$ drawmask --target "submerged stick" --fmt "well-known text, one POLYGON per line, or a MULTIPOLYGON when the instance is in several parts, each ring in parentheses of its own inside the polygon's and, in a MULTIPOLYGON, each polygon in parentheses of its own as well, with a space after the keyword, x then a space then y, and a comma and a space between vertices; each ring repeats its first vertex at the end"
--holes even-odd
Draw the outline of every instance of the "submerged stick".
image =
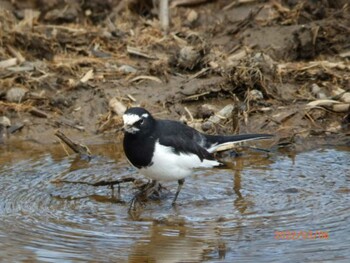
POLYGON ((137 179, 136 178, 130 177, 126 177, 124 178, 123 178, 111 181, 106 181, 104 180, 93 183, 91 183, 83 181, 77 181, 61 180, 57 180, 52 182, 55 183, 66 183, 77 184, 81 184, 88 185, 96 187, 103 186, 110 186, 113 188, 114 185, 118 185, 122 183, 129 182, 133 182, 137 179))

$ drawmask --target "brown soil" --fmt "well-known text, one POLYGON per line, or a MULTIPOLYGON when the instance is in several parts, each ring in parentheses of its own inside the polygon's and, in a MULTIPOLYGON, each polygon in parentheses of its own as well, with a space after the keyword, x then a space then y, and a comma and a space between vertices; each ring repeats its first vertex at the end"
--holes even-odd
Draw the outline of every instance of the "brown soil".
POLYGON ((321 140, 337 144, 349 143, 350 101, 350 8, 347 0, 327 1, 188 1, 184 4, 172 0, 171 15, 171 24, 168 35, 162 31, 157 18, 158 10, 148 1, 101 1, 25 0, 19 1, 0 1, 0 40, 0 143, 7 141, 6 135, 44 143, 57 142, 54 133, 58 128, 74 138, 81 138, 88 143, 97 142, 107 134, 114 134, 121 122, 119 109, 124 106, 139 105, 145 106, 158 117, 182 119, 191 125, 206 132, 232 133, 237 132, 270 132, 277 135, 280 144, 295 142, 305 146, 305 138, 314 143, 321 140), (217 122, 208 124, 208 119, 228 104, 234 104, 234 108, 217 122), (117 107, 111 107, 112 98, 117 107), (6 119, 12 123, 7 128, 6 119))

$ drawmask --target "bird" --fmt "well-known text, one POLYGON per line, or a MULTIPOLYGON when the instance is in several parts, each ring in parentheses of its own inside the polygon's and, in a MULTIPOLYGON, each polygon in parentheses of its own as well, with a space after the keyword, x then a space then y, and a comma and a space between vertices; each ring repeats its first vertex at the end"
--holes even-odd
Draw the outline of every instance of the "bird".
POLYGON ((228 135, 211 135, 205 134, 181 122, 173 120, 157 119, 153 117, 149 111, 141 107, 131 107, 124 112, 123 117, 123 129, 124 133, 123 144, 124 151, 128 161, 153 183, 145 189, 149 190, 157 182, 178 181, 178 186, 172 204, 175 205, 179 194, 185 181, 185 178, 191 175, 193 170, 197 168, 213 168, 223 164, 215 158, 213 153, 218 149, 228 145, 247 141, 265 139, 269 139, 273 136, 269 134, 252 134, 228 135))

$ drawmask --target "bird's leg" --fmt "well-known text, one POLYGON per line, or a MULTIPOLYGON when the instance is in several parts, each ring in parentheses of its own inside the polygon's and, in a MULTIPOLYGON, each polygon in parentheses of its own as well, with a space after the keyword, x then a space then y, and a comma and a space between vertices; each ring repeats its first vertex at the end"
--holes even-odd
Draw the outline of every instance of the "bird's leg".
POLYGON ((161 195, 161 191, 162 193, 163 189, 167 189, 160 184, 161 183, 157 183, 155 186, 154 190, 152 194, 153 195, 159 199, 160 199, 161 195))
POLYGON ((136 208, 136 204, 137 202, 142 203, 143 200, 147 200, 148 197, 156 191, 154 188, 157 184, 157 181, 155 180, 150 180, 152 181, 146 184, 147 185, 142 186, 142 189, 137 193, 135 195, 132 200, 130 204, 129 210, 134 209, 136 208))
POLYGON ((139 187, 141 193, 141 191, 142 191, 146 193, 148 195, 145 197, 154 197, 159 199, 163 190, 163 189, 167 189, 165 187, 161 185, 158 181, 154 180, 152 180, 144 184, 139 187))
POLYGON ((173 200, 172 205, 175 205, 177 198, 180 192, 185 181, 185 179, 181 179, 179 180, 178 181, 178 186, 175 196, 173 200))
POLYGON ((145 188, 144 190, 143 188, 143 193, 147 199, 155 190, 156 189, 154 189, 157 184, 157 181, 155 180, 151 180, 151 181, 145 188))

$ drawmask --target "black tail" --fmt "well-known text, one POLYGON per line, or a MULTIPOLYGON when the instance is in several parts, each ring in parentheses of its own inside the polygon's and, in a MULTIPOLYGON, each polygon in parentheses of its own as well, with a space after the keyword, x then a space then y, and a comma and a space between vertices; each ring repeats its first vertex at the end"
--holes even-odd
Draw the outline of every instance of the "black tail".
POLYGON ((267 134, 242 134, 238 135, 233 135, 227 136, 221 135, 223 136, 217 135, 205 135, 206 138, 208 143, 213 144, 220 144, 228 142, 241 142, 253 140, 270 139, 274 136, 273 135, 267 134))
POLYGON ((250 141, 255 140, 270 139, 274 136, 273 135, 267 134, 242 134, 238 135, 223 136, 217 135, 205 135, 206 139, 206 147, 209 152, 213 152, 222 145, 226 143, 236 143, 250 141))

